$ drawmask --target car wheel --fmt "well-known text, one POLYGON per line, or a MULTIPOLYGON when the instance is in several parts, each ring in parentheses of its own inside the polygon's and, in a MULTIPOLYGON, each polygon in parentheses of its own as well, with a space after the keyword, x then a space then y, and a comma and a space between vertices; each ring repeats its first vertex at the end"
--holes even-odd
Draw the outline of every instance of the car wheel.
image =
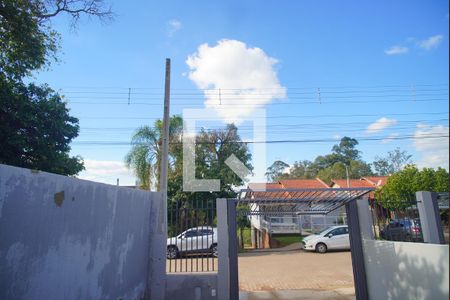
POLYGON ((316 252, 321 253, 326 253, 327 251, 327 246, 323 243, 318 243, 316 246, 316 252))
POLYGON ((213 257, 218 257, 218 251, 217 244, 213 244, 210 249, 211 249, 211 253, 213 257))
POLYGON ((178 250, 176 246, 169 246, 167 249, 167 258, 170 259, 175 259, 177 258, 179 254, 178 250))

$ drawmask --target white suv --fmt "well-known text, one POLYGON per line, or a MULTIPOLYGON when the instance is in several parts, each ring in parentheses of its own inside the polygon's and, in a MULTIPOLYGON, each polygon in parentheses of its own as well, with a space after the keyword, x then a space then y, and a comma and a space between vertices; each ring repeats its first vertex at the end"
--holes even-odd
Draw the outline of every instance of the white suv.
POLYGON ((176 237, 172 237, 167 239, 167 259, 173 259, 177 258, 180 254, 195 253, 210 253, 216 258, 218 254, 217 249, 217 228, 206 226, 201 226, 199 227, 191 228, 183 232, 176 237))
POLYGON ((338 226, 333 226, 326 229, 316 235, 311 235, 304 238, 301 243, 304 250, 312 250, 320 253, 324 253, 328 250, 336 249, 350 249, 349 232, 347 225, 342 225, 338 226))

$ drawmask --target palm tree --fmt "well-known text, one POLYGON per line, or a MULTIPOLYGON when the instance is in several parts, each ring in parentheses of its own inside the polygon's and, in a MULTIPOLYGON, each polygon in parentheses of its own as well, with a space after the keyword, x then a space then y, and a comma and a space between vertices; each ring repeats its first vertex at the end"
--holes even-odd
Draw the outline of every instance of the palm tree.
MULTIPOLYGON (((143 126, 137 129, 131 140, 132 147, 125 158, 125 162, 128 168, 133 169, 135 174, 140 182, 141 188, 146 189, 157 188, 159 191, 159 180, 162 145, 162 140, 163 122, 157 119, 152 127, 148 126, 143 126)), ((177 161, 181 158, 182 148, 181 141, 183 124, 181 116, 173 116, 170 118, 169 131, 169 170, 174 167, 177 161)))

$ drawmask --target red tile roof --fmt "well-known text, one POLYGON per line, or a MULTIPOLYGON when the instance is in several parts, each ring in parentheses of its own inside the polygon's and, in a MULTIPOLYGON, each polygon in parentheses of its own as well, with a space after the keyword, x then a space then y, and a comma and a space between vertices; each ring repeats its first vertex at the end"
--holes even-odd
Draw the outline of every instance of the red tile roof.
POLYGON ((278 183, 249 183, 248 187, 249 189, 258 190, 278 189, 282 189, 283 188, 280 183, 276 182, 278 183))
POLYGON ((370 177, 362 177, 362 179, 367 181, 373 185, 374 186, 378 187, 383 186, 386 184, 388 177, 389 176, 372 176, 370 177))
MULTIPOLYGON (((350 186, 348 187, 353 188, 356 188, 373 187, 373 184, 372 184, 367 181, 359 179, 351 179, 349 180, 350 186)), ((334 187, 347 188, 348 186, 347 181, 346 179, 331 179, 332 183, 331 186, 334 187)))
POLYGON ((315 179, 294 179, 280 180, 279 183, 285 188, 290 189, 288 188, 299 189, 306 188, 304 189, 313 188, 330 188, 323 181, 317 178, 315 179))

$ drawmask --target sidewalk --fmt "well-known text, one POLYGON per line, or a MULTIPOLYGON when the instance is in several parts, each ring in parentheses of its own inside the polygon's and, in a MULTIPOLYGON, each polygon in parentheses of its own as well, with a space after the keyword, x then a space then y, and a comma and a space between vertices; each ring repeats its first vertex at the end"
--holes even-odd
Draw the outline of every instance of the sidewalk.
POLYGON ((299 300, 303 299, 314 300, 355 300, 354 292, 353 288, 346 288, 332 291, 312 290, 305 289, 303 290, 287 290, 267 291, 249 292, 245 292, 241 291, 239 294, 239 300, 299 300))

